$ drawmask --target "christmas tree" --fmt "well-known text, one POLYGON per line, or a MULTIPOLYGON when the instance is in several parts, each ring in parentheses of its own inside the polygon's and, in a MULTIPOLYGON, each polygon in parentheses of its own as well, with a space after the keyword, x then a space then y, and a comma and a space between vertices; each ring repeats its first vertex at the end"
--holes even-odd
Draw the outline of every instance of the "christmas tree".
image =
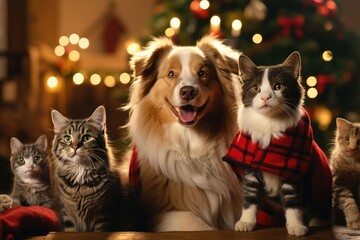
POLYGON ((258 65, 273 65, 281 62, 293 51, 299 51, 302 57, 302 78, 306 93, 305 105, 311 116, 316 139, 323 147, 327 147, 334 130, 334 121, 336 117, 344 117, 351 121, 360 121, 357 111, 360 107, 360 85, 358 68, 360 60, 359 36, 345 27, 341 20, 341 1, 329 0, 219 0, 215 1, 203 0, 163 0, 158 2, 150 26, 152 30, 152 36, 166 35, 178 44, 185 45, 193 44, 205 34, 212 34, 222 39, 228 44, 248 56, 258 65))

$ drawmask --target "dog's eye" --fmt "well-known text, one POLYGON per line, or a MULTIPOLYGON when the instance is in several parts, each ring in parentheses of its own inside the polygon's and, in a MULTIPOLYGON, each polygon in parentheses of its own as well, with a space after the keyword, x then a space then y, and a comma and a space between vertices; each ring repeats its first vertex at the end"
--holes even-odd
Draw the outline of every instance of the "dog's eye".
POLYGON ((199 78, 206 78, 208 75, 206 71, 202 70, 201 69, 198 73, 199 78))
POLYGON ((168 74, 169 79, 170 78, 174 78, 175 76, 175 72, 174 71, 170 71, 168 74))

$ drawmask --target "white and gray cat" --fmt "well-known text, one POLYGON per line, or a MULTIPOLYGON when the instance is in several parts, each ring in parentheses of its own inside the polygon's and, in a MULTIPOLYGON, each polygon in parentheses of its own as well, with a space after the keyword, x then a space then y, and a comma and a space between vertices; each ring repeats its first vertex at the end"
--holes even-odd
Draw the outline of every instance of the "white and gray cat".
MULTIPOLYGON (((257 214, 260 201, 266 196, 277 200, 283 206, 287 230, 290 235, 302 236, 308 233, 308 228, 305 223, 304 212, 305 201, 312 198, 311 192, 315 187, 308 184, 312 180, 303 180, 307 170, 312 168, 314 164, 323 168, 325 182, 324 195, 325 215, 329 215, 331 207, 331 174, 325 155, 314 142, 308 115, 303 107, 304 90, 301 84, 300 70, 301 66, 300 54, 294 51, 283 63, 272 66, 257 66, 245 55, 239 56, 239 70, 242 83, 238 111, 238 126, 240 130, 224 160, 236 167, 241 166, 241 170, 237 173, 242 176, 243 188, 243 209, 241 217, 235 226, 235 231, 253 231, 257 223, 257 214), (312 160, 313 149, 316 149, 316 160, 312 160), (303 146, 310 149, 302 150, 303 146)), ((311 224, 315 225, 320 223, 314 219, 311 224)))
POLYGON ((14 137, 10 140, 11 155, 10 162, 12 171, 14 175, 13 186, 12 191, 10 196, 6 195, 0 195, 1 207, 4 210, 13 206, 25 206, 38 205, 50 208, 52 203, 52 195, 49 177, 49 170, 47 150, 48 145, 46 136, 42 134, 34 143, 28 144, 24 144, 18 139, 14 137))
POLYGON ((51 114, 55 134, 53 142, 52 151, 55 159, 55 182, 57 189, 57 196, 59 200, 61 208, 60 213, 65 231, 111 231, 130 230, 134 226, 129 226, 132 222, 132 218, 135 214, 136 209, 131 209, 123 186, 117 173, 113 171, 110 165, 113 160, 113 153, 109 143, 106 131, 106 114, 104 106, 99 106, 92 114, 89 118, 81 119, 68 119, 59 112, 54 109, 51 114), (132 215, 127 212, 134 211, 132 215))
POLYGON ((347 121, 346 119, 340 118, 336 118, 336 127, 334 142, 335 143, 331 153, 330 160, 331 169, 333 174, 334 200, 334 209, 336 214, 334 219, 335 223, 342 223, 342 219, 345 218, 347 227, 351 229, 360 229, 360 213, 359 209, 360 203, 360 149, 359 145, 360 137, 360 123, 347 121))

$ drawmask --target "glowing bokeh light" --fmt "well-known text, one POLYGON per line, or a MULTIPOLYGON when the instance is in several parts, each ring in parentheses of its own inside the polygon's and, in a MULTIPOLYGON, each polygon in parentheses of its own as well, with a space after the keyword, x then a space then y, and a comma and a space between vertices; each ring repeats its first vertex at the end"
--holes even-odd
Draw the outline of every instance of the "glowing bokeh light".
POLYGON ((84 75, 81 73, 76 73, 75 75, 74 73, 73 80, 74 84, 79 85, 83 83, 84 81, 84 75))
POLYGON ((100 84, 101 80, 101 76, 98 74, 92 74, 90 77, 90 82, 92 85, 96 85, 100 84))

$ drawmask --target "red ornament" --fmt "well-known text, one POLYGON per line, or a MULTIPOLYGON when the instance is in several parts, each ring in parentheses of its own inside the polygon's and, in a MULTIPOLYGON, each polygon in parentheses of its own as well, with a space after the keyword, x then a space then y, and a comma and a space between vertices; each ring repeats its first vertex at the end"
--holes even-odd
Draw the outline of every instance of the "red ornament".
POLYGON ((210 14, 209 9, 202 9, 200 6, 200 1, 198 0, 193 0, 190 5, 190 9, 192 13, 193 14, 198 18, 202 19, 206 19, 208 18, 210 14))
POLYGON ((125 33, 125 29, 124 25, 120 22, 118 18, 112 15, 108 17, 103 33, 104 52, 109 53, 113 53, 115 52, 121 35, 125 33))
POLYGON ((328 84, 330 84, 335 81, 335 76, 333 75, 320 74, 316 76, 317 82, 317 89, 319 93, 325 92, 324 91, 325 89, 328 84))

